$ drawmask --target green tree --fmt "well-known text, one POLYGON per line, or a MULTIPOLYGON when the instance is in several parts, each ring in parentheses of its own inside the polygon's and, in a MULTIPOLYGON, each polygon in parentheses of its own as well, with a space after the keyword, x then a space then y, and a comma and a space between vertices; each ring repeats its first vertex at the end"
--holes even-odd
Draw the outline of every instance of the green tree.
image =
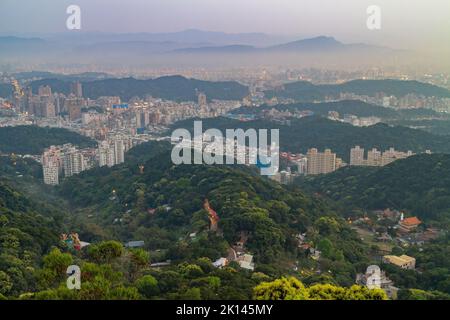
POLYGON ((140 293, 147 298, 151 298, 159 293, 158 281, 152 276, 150 275, 146 275, 137 280, 135 284, 139 292, 140 293))
POLYGON ((88 254, 92 260, 96 262, 103 263, 109 263, 114 259, 119 257, 123 254, 124 250, 123 246, 120 242, 114 241, 107 241, 103 242, 93 245, 88 246, 88 254))
POLYGON ((3 271, 0 271, 0 294, 6 294, 10 291, 13 286, 13 284, 8 274, 3 271))
POLYGON ((67 267, 71 265, 73 263, 73 259, 71 254, 67 253, 63 253, 57 248, 53 248, 48 255, 44 256, 43 260, 44 262, 44 268, 53 271, 57 275, 62 275, 66 273, 67 267))

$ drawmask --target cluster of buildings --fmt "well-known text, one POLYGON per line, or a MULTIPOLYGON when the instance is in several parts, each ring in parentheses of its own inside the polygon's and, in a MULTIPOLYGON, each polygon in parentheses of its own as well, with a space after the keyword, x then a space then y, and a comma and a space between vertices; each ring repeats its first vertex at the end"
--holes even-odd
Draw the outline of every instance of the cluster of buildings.
POLYGON ((263 110, 260 114, 263 119, 274 121, 272 120, 282 120, 292 118, 298 118, 298 119, 314 115, 314 112, 310 110, 282 110, 273 108, 271 109, 267 109, 263 110))
POLYGON ((229 250, 227 257, 222 257, 215 261, 213 265, 218 268, 222 268, 228 265, 232 261, 238 263, 241 268, 250 271, 254 271, 255 267, 254 259, 253 255, 246 251, 245 246, 246 240, 247 242, 248 234, 242 233, 239 241, 234 244, 229 250))
POLYGON ((328 114, 328 119, 335 121, 339 121, 341 122, 348 123, 354 126, 363 127, 371 126, 381 122, 381 118, 372 116, 368 117, 359 117, 355 115, 347 114, 345 114, 341 120, 340 115, 337 111, 329 111, 328 114))
POLYGON ((421 95, 417 95, 412 93, 406 95, 402 97, 398 97, 390 95, 381 92, 373 96, 359 95, 352 93, 341 93, 339 97, 340 100, 360 100, 369 103, 382 106, 387 108, 402 109, 410 109, 425 108, 432 109, 439 112, 450 112, 450 98, 442 98, 433 96, 429 97, 421 95))
POLYGON ((100 167, 106 166, 111 167, 123 163, 125 160, 125 153, 133 147, 133 141, 130 136, 124 135, 114 135, 103 141, 99 142, 98 153, 98 162, 100 167))
POLYGON ((82 172, 93 167, 95 162, 95 149, 83 149, 81 150, 70 144, 66 144, 61 146, 51 146, 45 150, 41 158, 41 162, 43 170, 43 178, 45 184, 54 185, 58 185, 62 177, 69 177, 82 172))
POLYGON ((111 134, 106 140, 98 142, 98 148, 79 149, 71 144, 65 144, 61 146, 52 146, 46 149, 41 157, 41 161, 43 172, 44 183, 51 185, 58 185, 63 177, 69 177, 97 166, 101 167, 106 166, 111 167, 125 162, 125 153, 134 146, 144 141, 143 140, 133 139, 130 136, 122 134, 111 134))
POLYGON ((14 90, 13 99, 13 104, 19 112, 28 114, 28 115, 40 118, 53 118, 61 114, 67 114, 69 119, 72 121, 79 119, 81 116, 81 110, 87 105, 82 93, 82 86, 80 82, 71 83, 70 88, 70 94, 67 96, 61 93, 53 93, 51 87, 47 85, 43 85, 39 86, 37 94, 34 94, 31 87, 24 89, 21 88, 16 80, 12 81, 14 90))
MULTIPOLYGON (((404 159, 409 157, 415 155, 412 151, 403 152, 397 151, 393 148, 391 148, 383 152, 380 151, 375 148, 367 152, 367 158, 365 158, 365 150, 359 146, 356 146, 350 150, 350 166, 384 166, 389 164, 395 161, 400 159, 404 159)), ((428 150, 424 153, 431 154, 431 150, 428 150)))
POLYGON ((331 173, 346 165, 338 156, 329 149, 325 149, 322 153, 316 148, 312 148, 307 151, 306 155, 302 154, 293 154, 289 152, 284 152, 280 153, 280 159, 286 161, 287 165, 287 168, 270 177, 271 179, 283 184, 291 184, 296 177, 302 175, 315 175, 331 173))
POLYGON ((98 148, 92 157, 86 158, 85 151, 79 150, 72 146, 53 146, 46 150, 42 156, 44 179, 46 184, 57 185, 62 177, 67 177, 78 173, 97 165, 110 167, 124 162, 125 153, 134 145, 153 139, 153 135, 166 130, 168 125, 180 120, 197 117, 202 118, 215 117, 226 114, 242 105, 239 101, 209 101, 205 93, 197 91, 197 101, 180 103, 151 97, 139 98, 133 98, 127 103, 123 103, 119 96, 102 96, 96 99, 84 98, 82 84, 78 82, 70 83, 70 93, 66 95, 52 92, 52 88, 47 85, 40 86, 35 95, 30 87, 23 89, 16 80, 13 80, 14 96, 11 110, 16 112, 16 117, 9 117, 5 125, 28 125, 33 124, 47 127, 60 127, 74 131, 98 141, 98 148))
MULTIPOLYGON (((398 288, 394 286, 394 283, 378 265, 369 265, 364 273, 357 274, 356 279, 356 283, 359 285, 365 286, 369 289, 381 289, 386 292, 387 296, 392 299, 396 299, 398 292, 398 288)), ((415 270, 416 260, 415 258, 405 255, 398 256, 392 255, 387 255, 382 258, 382 263, 387 264, 391 264, 403 269, 408 270, 415 270)))
POLYGON ((143 98, 133 97, 128 103, 124 103, 119 96, 101 96, 96 99, 92 99, 83 97, 83 88, 80 82, 70 83, 70 92, 66 95, 62 93, 54 93, 49 85, 40 86, 35 95, 31 87, 22 88, 16 80, 12 80, 14 91, 11 111, 15 111, 16 117, 10 118, 9 125, 11 125, 11 121, 21 119, 14 125, 31 124, 53 127, 63 127, 73 130, 97 140, 104 140, 111 131, 126 129, 130 135, 163 131, 169 125, 180 120, 197 117, 206 118, 224 115, 241 106, 241 101, 209 100, 204 92, 197 92, 197 101, 178 102, 160 99, 147 96, 143 98))
POLYGON ((306 175, 312 175, 325 174, 333 172, 343 166, 343 161, 339 158, 329 149, 325 149, 324 152, 319 152, 317 148, 312 148, 308 150, 306 155, 307 161, 307 168, 306 175))

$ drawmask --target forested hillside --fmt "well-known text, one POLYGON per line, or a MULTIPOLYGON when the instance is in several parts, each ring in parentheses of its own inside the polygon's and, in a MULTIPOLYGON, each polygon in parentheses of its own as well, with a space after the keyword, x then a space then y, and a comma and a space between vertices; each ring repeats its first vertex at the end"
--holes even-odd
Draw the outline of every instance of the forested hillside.
POLYGON ((338 98, 340 93, 352 93, 362 95, 374 96, 378 93, 382 92, 389 96, 391 95, 401 97, 410 94, 441 97, 450 97, 450 93, 447 89, 429 84, 416 81, 407 81, 384 79, 386 80, 355 80, 339 84, 333 84, 315 85, 306 81, 300 81, 286 84, 281 88, 277 90, 272 90, 265 92, 269 96, 276 96, 294 99, 298 101, 309 101, 322 100, 326 97, 331 97, 338 98))
POLYGON ((44 149, 52 145, 61 145, 67 143, 71 143, 80 147, 81 148, 92 147, 96 146, 96 142, 89 138, 68 130, 60 128, 54 128, 31 126, 18 126, 14 127, 4 127, 0 128, 0 152, 5 153, 28 154, 41 154, 44 149))
POLYGON ((379 168, 357 167, 351 167, 343 168, 331 174, 315 177, 300 178, 297 182, 298 186, 313 192, 318 192, 340 202, 344 205, 369 209, 383 209, 389 207, 405 210, 429 222, 434 221, 448 227, 450 222, 450 195, 449 191, 450 181, 450 155, 434 154, 432 155, 420 155, 397 161, 387 166, 379 168))

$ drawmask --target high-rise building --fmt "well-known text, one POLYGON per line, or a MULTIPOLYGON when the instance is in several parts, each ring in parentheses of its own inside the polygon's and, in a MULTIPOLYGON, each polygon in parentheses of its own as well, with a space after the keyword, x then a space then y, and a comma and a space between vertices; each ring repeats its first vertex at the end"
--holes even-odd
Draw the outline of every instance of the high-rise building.
POLYGON ((72 147, 64 151, 63 159, 64 165, 64 173, 66 177, 69 177, 80 173, 85 170, 84 161, 84 157, 82 153, 74 147, 72 147))
POLYGON ((46 101, 42 101, 36 105, 35 108, 35 115, 37 116, 49 118, 48 117, 56 117, 55 106, 52 102, 46 101))
POLYGON ((364 165, 364 149, 359 147, 360 146, 356 146, 353 148, 351 148, 350 155, 350 165, 355 166, 359 166, 364 165))
POLYGON ((381 166, 381 161, 382 155, 380 151, 375 148, 371 149, 373 150, 368 151, 367 162, 366 162, 368 166, 381 166))
POLYGON ((63 176, 68 177, 80 173, 86 169, 86 162, 82 152, 70 144, 66 144, 62 146, 52 146, 45 150, 42 156, 42 162, 44 181, 45 184, 55 185, 59 184, 59 178, 63 176))
POLYGON ((308 150, 307 155, 307 174, 310 175, 324 174, 332 172, 336 170, 336 154, 332 153, 330 149, 327 149, 323 152, 318 152, 317 148, 313 148, 308 150))
POLYGON ((78 98, 82 98, 83 97, 82 90, 82 84, 79 82, 75 82, 71 83, 71 92, 74 96, 78 98))
POLYGON ((43 170, 43 175, 44 183, 50 185, 58 185, 59 183, 59 167, 58 162, 52 160, 42 166, 43 170))
POLYGON ((132 146, 132 140, 126 136, 118 135, 112 137, 108 140, 100 143, 98 151, 99 164, 101 167, 104 166, 112 167, 112 166, 123 163, 125 160, 125 154, 132 146))
POLYGON ((41 163, 42 163, 44 183, 51 185, 59 185, 59 179, 61 168, 61 156, 60 149, 54 146, 52 146, 45 150, 41 158, 41 163))
POLYGON ((120 139, 114 139, 114 150, 115 160, 115 164, 120 164, 124 162, 125 150, 124 141, 120 139))
POLYGON ((201 92, 198 95, 198 103, 199 107, 202 107, 207 105, 207 99, 206 94, 205 94, 201 92))
POLYGON ((84 102, 82 98, 67 98, 65 101, 65 109, 68 111, 69 115, 69 120, 71 121, 75 121, 81 119, 81 110, 84 104, 84 102))
POLYGON ((350 150, 350 165, 359 166, 384 166, 389 164, 395 161, 400 159, 404 159, 414 155, 412 151, 404 152, 396 151, 393 147, 383 152, 380 151, 375 148, 369 150, 367 156, 367 160, 364 159, 364 149, 362 149, 358 146, 356 146, 350 150))
POLYGON ((39 86, 38 91, 38 95, 41 96, 51 97, 52 95, 52 91, 50 86, 46 85, 44 86, 39 86))
POLYGON ((106 166, 111 167, 115 165, 115 157, 114 150, 111 146, 111 144, 107 141, 102 141, 99 146, 98 154, 99 158, 99 166, 101 167, 106 166))

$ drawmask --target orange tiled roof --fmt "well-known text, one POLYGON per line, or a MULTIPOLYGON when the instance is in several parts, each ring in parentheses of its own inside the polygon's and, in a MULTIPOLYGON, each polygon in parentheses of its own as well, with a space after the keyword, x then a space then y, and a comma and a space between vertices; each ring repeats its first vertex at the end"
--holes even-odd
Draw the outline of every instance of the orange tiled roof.
POLYGON ((400 224, 407 226, 411 226, 418 225, 422 223, 417 217, 412 217, 408 218, 406 218, 400 222, 402 223, 400 224))

